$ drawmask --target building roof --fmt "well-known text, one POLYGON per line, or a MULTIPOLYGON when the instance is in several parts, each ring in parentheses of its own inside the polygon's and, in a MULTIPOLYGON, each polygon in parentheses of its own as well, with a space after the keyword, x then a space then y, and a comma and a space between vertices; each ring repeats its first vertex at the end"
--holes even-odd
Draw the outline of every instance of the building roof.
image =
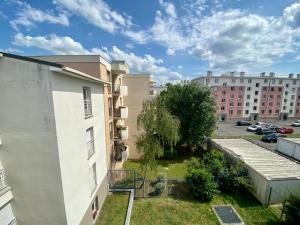
POLYGON ((268 150, 250 142, 246 140, 242 139, 213 139, 212 142, 226 152, 235 158, 244 162, 248 166, 264 177, 269 180, 300 179, 300 165, 288 159, 268 150))
POLYGON ((55 62, 51 62, 35 58, 17 55, 12 54, 8 53, 0 52, 0 56, 2 56, 20 60, 46 65, 50 66, 50 68, 49 68, 51 71, 60 73, 71 76, 100 83, 104 83, 109 84, 109 82, 107 82, 101 79, 97 78, 94 77, 82 72, 55 62))
POLYGON ((295 143, 300 145, 300 138, 282 138, 285 140, 295 143))

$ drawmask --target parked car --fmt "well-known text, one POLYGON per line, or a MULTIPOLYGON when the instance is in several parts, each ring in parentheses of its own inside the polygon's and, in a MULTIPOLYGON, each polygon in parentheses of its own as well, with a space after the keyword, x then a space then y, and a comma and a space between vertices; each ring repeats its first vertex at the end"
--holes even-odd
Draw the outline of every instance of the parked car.
POLYGON ((247 128, 246 130, 250 132, 255 132, 257 128, 258 128, 260 127, 256 125, 252 125, 248 127, 247 128))
POLYGON ((261 140, 265 142, 270 142, 274 143, 272 142, 277 142, 277 139, 281 137, 286 137, 286 135, 284 134, 273 133, 266 135, 262 136, 262 139, 261 140))
POLYGON ((253 124, 249 121, 239 120, 241 121, 237 121, 236 125, 239 126, 249 126, 253 124))
POLYGON ((293 128, 283 127, 284 128, 280 128, 276 129, 277 134, 278 133, 285 134, 290 134, 294 132, 293 128))
POLYGON ((300 127, 300 120, 295 121, 293 124, 292 122, 292 126, 296 127, 300 127))
POLYGON ((268 124, 261 122, 256 122, 255 125, 263 127, 266 127, 268 124))
POLYGON ((279 127, 275 125, 271 125, 267 127, 267 128, 276 132, 276 130, 280 128, 281 127, 279 127))
POLYGON ((275 132, 277 131, 269 129, 264 127, 260 127, 256 129, 255 133, 260 135, 264 134, 265 135, 273 133, 277 133, 275 132))

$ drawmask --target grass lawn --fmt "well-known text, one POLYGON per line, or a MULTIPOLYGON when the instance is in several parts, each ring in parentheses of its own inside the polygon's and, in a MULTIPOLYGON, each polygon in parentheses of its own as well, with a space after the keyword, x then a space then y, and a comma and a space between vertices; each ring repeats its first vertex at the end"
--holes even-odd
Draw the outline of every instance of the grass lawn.
MULTIPOLYGON (((156 179, 156 177, 159 172, 163 172, 166 173, 168 178, 171 179, 171 178, 178 179, 184 179, 187 167, 187 163, 188 157, 186 157, 182 159, 166 160, 159 160, 157 169, 154 171, 149 171, 147 174, 147 179, 156 179)), ((141 172, 140 163, 137 161, 127 161, 123 164, 124 169, 131 169, 135 170, 141 174, 142 175, 144 174, 141 172)))
POLYGON ((114 194, 107 196, 107 197, 102 208, 98 221, 97 220, 96 225, 123 225, 125 220, 129 195, 128 193, 116 193, 118 194, 114 194))

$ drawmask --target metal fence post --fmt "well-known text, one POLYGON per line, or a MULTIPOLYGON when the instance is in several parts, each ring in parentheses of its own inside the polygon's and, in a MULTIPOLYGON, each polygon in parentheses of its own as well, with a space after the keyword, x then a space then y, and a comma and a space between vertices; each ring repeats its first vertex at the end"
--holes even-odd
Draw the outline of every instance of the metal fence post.
POLYGON ((283 206, 280 218, 282 221, 282 218, 283 216, 286 203, 286 199, 285 201, 284 199, 283 206))
POLYGON ((268 198, 267 206, 269 206, 270 200, 271 199, 272 187, 270 187, 270 190, 268 198))

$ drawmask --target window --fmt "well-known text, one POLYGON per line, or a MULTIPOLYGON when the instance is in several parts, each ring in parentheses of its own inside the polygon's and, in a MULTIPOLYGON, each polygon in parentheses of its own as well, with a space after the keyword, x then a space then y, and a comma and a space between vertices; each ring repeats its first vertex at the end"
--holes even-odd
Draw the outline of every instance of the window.
POLYGON ((234 91, 235 89, 235 87, 231 87, 231 91, 234 91))
POLYGON ((256 87, 259 87, 259 83, 256 83, 256 87))
POLYGON ((247 99, 250 99, 250 95, 247 95, 247 99))
POLYGON ((264 79, 264 82, 265 84, 268 83, 268 79, 264 79))
POLYGON ((222 99, 221 102, 224 102, 222 103, 226 102, 226 99, 222 99))
POLYGON ((243 87, 239 87, 239 90, 242 91, 243 91, 243 87))
POLYGON ((293 80, 293 85, 296 85, 296 80, 293 80))
POLYGON ((245 114, 249 114, 249 110, 245 110, 245 114))
POLYGON ((233 99, 234 99, 234 95, 230 95, 230 98, 233 99))
POLYGON ((222 111, 226 109, 225 108, 223 105, 221 108, 222 111))
POLYGON ((272 110, 269 110, 269 114, 272 114, 272 110))
POLYGON ((289 86, 289 84, 284 85, 286 86, 287 89, 289 86))
POLYGON ((237 115, 241 115, 241 110, 237 110, 237 115))
POLYGON ((293 106, 294 104, 295 103, 290 103, 290 106, 293 106))
POLYGON ((230 101, 229 106, 234 106, 234 104, 235 103, 231 102, 230 101))
POLYGON ((286 110, 286 106, 283 106, 283 110, 286 110))
POLYGON ((295 88, 292 88, 292 92, 295 92, 295 88))
POLYGON ((277 95, 277 99, 281 99, 281 95, 277 95))
POLYGON ((227 86, 227 82, 225 82, 224 81, 223 86, 227 86))
POLYGON ((253 110, 257 110, 257 106, 255 106, 254 105, 253 110))
POLYGON ((236 79, 234 78, 232 78, 232 83, 235 84, 236 83, 236 79))
POLYGON ((269 102, 269 106, 273 106, 273 102, 269 102))
POLYGON ((272 79, 272 84, 275 84, 276 80, 275 82, 275 79, 272 79))
POLYGON ((272 95, 270 95, 270 99, 273 99, 274 96, 272 95))
POLYGON ((239 94, 238 99, 242 99, 242 95, 240 95, 239 94))
POLYGON ((92 127, 86 130, 86 143, 88 155, 88 159, 95 153, 94 142, 94 134, 93 127, 92 127))
POLYGON ((246 102, 246 106, 249 106, 249 102, 246 102))
POLYGON ((249 87, 248 86, 247 91, 251 91, 251 87, 249 87))
POLYGON ((83 91, 84 107, 85 117, 89 117, 92 116, 92 110, 91 93, 91 89, 88 87, 83 87, 83 91))
POLYGON ((286 90, 285 95, 288 95, 288 91, 287 92, 286 90))
POLYGON ((261 110, 261 113, 264 114, 264 110, 261 110))
POLYGON ((284 99, 284 102, 287 102, 287 99, 284 99))
POLYGON ((282 84, 282 80, 279 80, 279 84, 282 84))
POLYGON ((266 95, 264 95, 263 94, 262 99, 266 99, 266 95))
POLYGON ((294 100, 295 99, 295 95, 292 95, 291 98, 291 100, 294 100))
POLYGON ((244 83, 244 79, 240 79, 240 84, 243 84, 244 83))
POLYGON ((92 166, 91 168, 90 166, 89 173, 90 187, 91 193, 93 193, 97 185, 97 179, 96 168, 96 164, 95 162, 92 166))
POLYGON ((274 91, 274 87, 271 87, 271 91, 274 91))
POLYGON ((226 91, 222 91, 222 94, 225 95, 226 95, 226 91))
POLYGON ((255 95, 258 95, 259 93, 259 91, 255 91, 255 95))
POLYGON ((237 106, 241 106, 242 105, 240 101, 239 103, 238 101, 237 106))
POLYGON ((262 102, 261 105, 264 106, 265 106, 265 102, 262 102))
POLYGON ((293 112, 293 110, 290 110, 289 113, 292 114, 293 112))
POLYGON ((95 220, 97 216, 99 209, 98 197, 97 195, 92 203, 92 207, 91 205, 92 209, 92 216, 93 220, 95 220))
POLYGON ((278 91, 282 91, 282 88, 280 87, 279 86, 278 91))
POLYGON ((276 110, 277 115, 279 112, 279 110, 276 110))
POLYGON ((233 115, 233 110, 229 110, 229 115, 233 115))
POLYGON ((215 78, 215 83, 219 83, 219 78, 215 78))
POLYGON ((267 91, 267 87, 263 87, 263 91, 267 91))
POLYGON ((252 83, 252 79, 248 79, 248 83, 252 83))
POLYGON ((257 103, 258 101, 258 99, 254 99, 254 103, 257 103))

